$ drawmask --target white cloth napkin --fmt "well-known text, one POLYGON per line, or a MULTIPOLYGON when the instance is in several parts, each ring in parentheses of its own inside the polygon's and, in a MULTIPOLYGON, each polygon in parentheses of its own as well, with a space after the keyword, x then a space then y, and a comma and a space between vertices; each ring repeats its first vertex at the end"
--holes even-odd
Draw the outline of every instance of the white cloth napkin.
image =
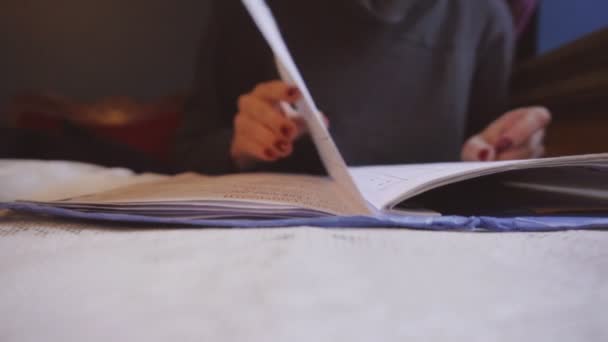
POLYGON ((116 187, 139 182, 158 179, 165 176, 154 174, 136 174, 130 170, 122 168, 108 168, 90 164, 66 161, 15 160, 4 159, 0 161, 0 201, 29 200, 52 200, 77 196, 100 191, 108 190, 116 187))

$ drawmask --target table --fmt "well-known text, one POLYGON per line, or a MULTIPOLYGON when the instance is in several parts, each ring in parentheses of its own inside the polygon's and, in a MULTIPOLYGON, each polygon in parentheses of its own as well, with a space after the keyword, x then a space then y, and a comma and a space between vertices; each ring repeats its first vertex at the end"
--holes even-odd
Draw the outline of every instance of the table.
POLYGON ((608 341, 608 233, 600 231, 578 231, 554 233, 465 233, 378 229, 320 229, 307 227, 283 229, 192 229, 71 221, 3 213, 0 219, 0 341, 394 341, 413 340, 436 341, 608 341))

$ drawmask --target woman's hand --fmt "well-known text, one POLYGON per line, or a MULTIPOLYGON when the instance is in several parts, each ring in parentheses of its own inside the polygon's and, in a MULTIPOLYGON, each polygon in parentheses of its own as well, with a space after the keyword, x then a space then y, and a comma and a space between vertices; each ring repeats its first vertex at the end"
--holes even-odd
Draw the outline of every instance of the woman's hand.
POLYGON ((506 160, 536 158, 541 157, 544 153, 544 148, 543 141, 545 133, 545 129, 551 121, 551 114, 545 107, 527 107, 518 109, 508 112, 489 125, 485 130, 469 139, 463 146, 461 154, 462 160, 467 161, 483 161, 506 160))
POLYGON ((230 152, 233 159, 241 169, 260 161, 271 162, 288 156, 292 153, 294 141, 302 135, 304 128, 303 122, 297 119, 290 119, 281 109, 280 102, 294 103, 300 99, 301 95, 297 89, 281 81, 271 81, 257 85, 251 92, 238 97, 238 112, 234 120, 234 133, 230 152))

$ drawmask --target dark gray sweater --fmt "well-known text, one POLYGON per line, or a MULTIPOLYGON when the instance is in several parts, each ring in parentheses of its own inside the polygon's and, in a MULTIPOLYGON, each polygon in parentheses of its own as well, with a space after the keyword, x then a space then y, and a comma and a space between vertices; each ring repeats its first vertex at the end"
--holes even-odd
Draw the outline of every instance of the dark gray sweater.
MULTIPOLYGON (((445 161, 458 160, 461 146, 467 136, 479 130, 505 110, 507 86, 513 51, 513 29, 509 10, 502 0, 266 0, 278 22, 288 46, 318 106, 330 118, 332 135, 349 165, 445 161)), ((214 14, 202 41, 196 86, 186 111, 183 126, 178 135, 176 157, 182 168, 207 173, 223 173, 236 171, 229 156, 233 120, 238 96, 249 91, 258 83, 278 78, 270 49, 238 0, 216 0, 214 4, 214 14)), ((319 171, 318 159, 310 141, 306 138, 296 144, 293 156, 278 163, 259 165, 260 170, 307 172, 319 171)))

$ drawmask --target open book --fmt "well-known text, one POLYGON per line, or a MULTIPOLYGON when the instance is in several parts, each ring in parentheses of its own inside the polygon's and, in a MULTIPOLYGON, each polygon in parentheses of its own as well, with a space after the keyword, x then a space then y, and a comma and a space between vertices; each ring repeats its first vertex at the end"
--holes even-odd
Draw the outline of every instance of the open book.
POLYGON ((329 176, 325 177, 302 175, 272 174, 239 174, 220 176, 206 176, 195 174, 185 174, 119 188, 107 192, 37 204, 86 213, 125 214, 197 220, 208 219, 257 219, 312 218, 332 215, 345 216, 378 216, 398 214, 435 215, 446 214, 469 215, 512 213, 546 213, 591 211, 606 212, 608 205, 608 154, 543 159, 481 163, 449 163, 413 165, 379 166, 348 168, 324 124, 321 116, 285 44, 269 9, 262 0, 243 0, 244 4, 275 54, 277 65, 283 79, 299 88, 304 97, 295 107, 305 121, 329 176))
POLYGON ((453 163, 360 167, 348 169, 361 196, 329 177, 281 174, 237 174, 218 176, 207 176, 191 173, 178 175, 116 188, 109 191, 63 200, 34 203, 89 213, 126 214, 192 220, 217 219, 266 219, 309 218, 327 216, 436 215, 440 214, 461 215, 486 215, 587 212, 608 212, 608 154, 532 160, 480 163, 453 163))

